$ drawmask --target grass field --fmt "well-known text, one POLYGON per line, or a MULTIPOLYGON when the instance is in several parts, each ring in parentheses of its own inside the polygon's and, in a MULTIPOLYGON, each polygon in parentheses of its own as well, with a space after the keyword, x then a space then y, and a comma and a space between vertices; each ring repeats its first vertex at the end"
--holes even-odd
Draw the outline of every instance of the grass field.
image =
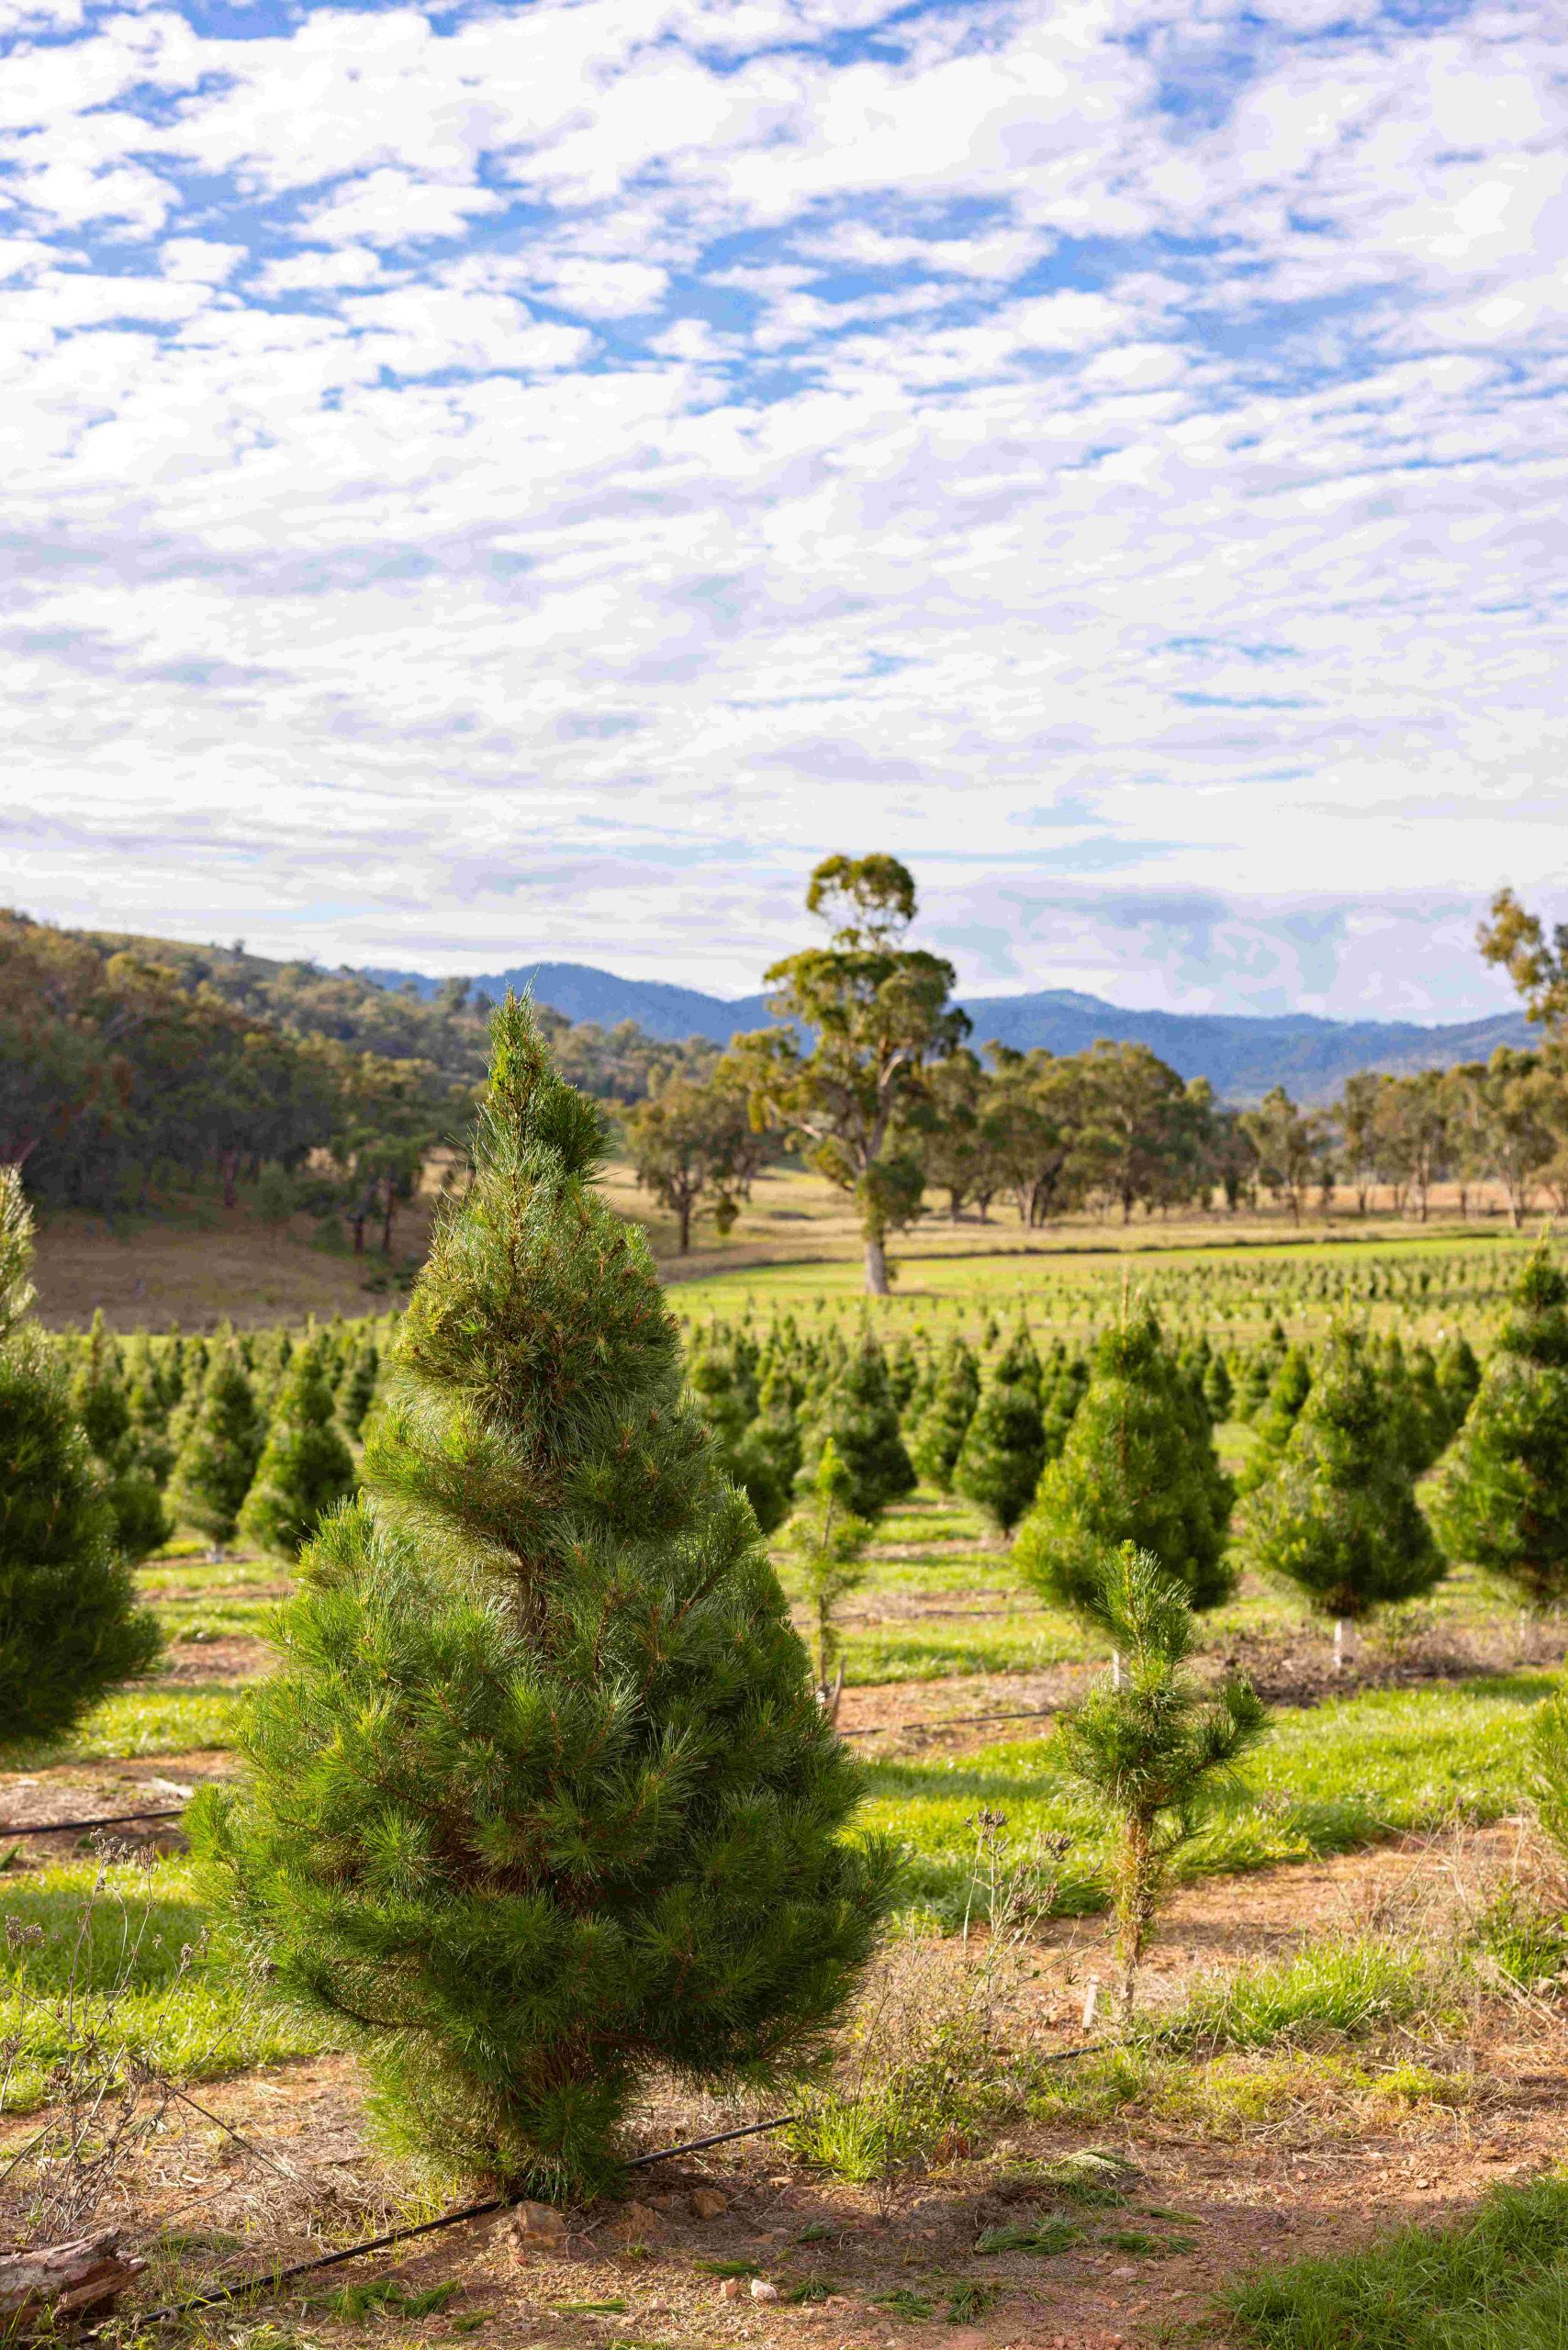
MULTIPOLYGON (((1327 1632, 1294 1595, 1248 1582, 1202 1625, 1202 1669, 1246 1668, 1273 1706, 1272 1736, 1237 1782, 1223 1788, 1183 1856, 1143 2038, 1058 2072, 1053 2054, 1080 2038, 1083 1971, 1102 1963, 1106 1831, 1063 1775, 1050 1719, 1105 1663, 1096 1640, 1020 1584, 1005 1550, 967 1503, 923 1490, 886 1515, 845 1618, 845 1731, 867 1760, 865 1828, 891 1835, 906 1854, 901 1928, 873 1993, 896 2008, 914 1968, 908 2046, 965 2047, 974 2090, 901 2116, 913 2167, 880 2181, 863 2091, 834 2095, 791 2153, 744 2148, 722 2175, 734 2207, 702 2244, 654 2213, 636 2258, 610 2232, 570 2265, 509 2288, 462 2252, 414 2281, 457 2293, 413 2315, 420 2294, 310 2307, 311 2341, 377 2331, 416 2349, 476 2333, 487 2350, 700 2350, 745 2339, 898 2350, 950 2322, 981 2345, 1212 2341, 1350 2350, 1353 2336, 1312 2330, 1410 2265, 1353 2269, 1380 2218, 1421 2218, 1442 2180, 1459 2219, 1491 2181, 1489 2147, 1539 2165, 1551 2135, 1521 2082, 1568 2079, 1555 1988, 1568 1897, 1528 1828, 1530 1719, 1561 1661, 1562 1638, 1467 1571, 1354 1640, 1344 1680, 1333 1677, 1327 1632), (1055 1915, 1006 1975, 1008 2004, 973 2043, 944 1983, 972 1962, 953 1930, 987 1913, 980 1814, 1010 1866, 1055 1877, 1055 1915), (1131 2166, 1109 2205, 1018 2210, 1052 2164, 1107 2145, 1131 2166), (1249 2215, 1279 2199, 1282 2172, 1318 2271, 1281 2265, 1249 2215), (777 2275, 780 2311, 717 2312, 714 2277, 777 2275), (1492 1904, 1524 1958, 1495 1984, 1477 1923, 1492 1904), (1377 2165, 1383 2201, 1365 2198, 1363 2165, 1377 2165)), ((1521 1242, 1500 1229, 1292 1236, 1279 1225, 922 1231, 890 1301, 867 1308, 851 1243, 787 1175, 769 1179, 777 1246, 797 1214, 811 1225, 814 1260, 702 1269, 671 1292, 683 1321, 795 1315, 940 1337, 1025 1309, 1037 1336, 1081 1338, 1119 1307, 1125 1280, 1148 1289, 1172 1326, 1242 1340, 1279 1318, 1310 1330, 1348 1290, 1366 1316, 1432 1331, 1457 1318, 1483 1339, 1521 1242)), ((359 2090, 335 2030, 273 2006, 177 1852, 121 1861, 29 1840, 6 1860, 0 2042, 11 2051, 3 2115, 29 2129, 75 2033, 89 2026, 198 2089, 265 2146, 361 2143, 359 2090)), ((209 1555, 187 1536, 140 1572, 169 1643, 155 1676, 98 1707, 68 1742, 7 1756, 0 1818, 122 1808, 163 1764, 185 1784, 226 1770, 286 1575, 264 1558, 209 1555)), ((205 2229, 242 2246, 269 2204, 217 2132, 203 2153, 145 2159, 170 2212, 196 2196, 205 2229)), ((368 2149, 310 2210, 312 2233, 430 2204, 368 2149)), ((1551 2278, 1534 2270, 1496 2344, 1540 2320, 1551 2278)), ((682 2105, 656 2088, 665 2138, 736 2109, 682 2105)), ((1241 1466, 1254 1438, 1238 1422, 1216 1432, 1227 1466, 1241 1466)), ((1390 2329, 1368 2341, 1445 2345, 1460 2334, 1390 2329)))

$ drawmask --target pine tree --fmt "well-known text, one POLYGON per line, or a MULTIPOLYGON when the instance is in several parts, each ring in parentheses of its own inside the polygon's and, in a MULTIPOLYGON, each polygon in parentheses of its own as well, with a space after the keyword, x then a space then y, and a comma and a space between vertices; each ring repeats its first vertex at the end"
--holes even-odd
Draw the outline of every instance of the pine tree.
POLYGON ((812 1480, 828 1439, 832 1439, 850 1477, 850 1502, 857 1514, 872 1519, 914 1487, 916 1475, 902 1438, 898 1416, 889 1391, 885 1360, 874 1336, 868 1331, 836 1379, 804 1419, 802 1478, 812 1480))
POLYGON ((356 1482, 353 1460, 333 1420, 332 1399, 322 1371, 319 1346, 312 1341, 295 1351, 276 1398, 253 1482, 240 1514, 240 1531, 264 1551, 291 1560, 317 1528, 322 1517, 353 1493, 356 1482))
POLYGON ((1430 1510, 1439 1537, 1451 1557, 1501 1576, 1537 1608, 1556 1605, 1568 1594, 1568 1278, 1551 1259, 1544 1240, 1529 1258, 1512 1288, 1509 1309, 1462 1427, 1438 1474, 1430 1510))
POLYGON ((530 1008, 510 1001, 495 1014, 490 1082, 466 1198, 443 1209, 402 1326, 389 1399, 366 1457, 364 1494, 321 1528, 282 1623, 282 1664, 252 1701, 246 1788, 205 1801, 193 1826, 285 1992, 355 2020, 380 2075, 383 2109, 426 2154, 536 2192, 582 2192, 612 2171, 615 2128, 639 2079, 655 2070, 710 2084, 765 2076, 810 2050, 840 2012, 891 1897, 890 1853, 841 1833, 861 1797, 861 1773, 814 1701, 807 1660, 745 1502, 717 1472, 701 1422, 685 1400, 678 1337, 643 1236, 607 1207, 590 1180, 604 1152, 599 1113, 554 1074, 530 1008))
POLYGON ((1481 1382, 1481 1367, 1463 1332, 1454 1332, 1444 1341, 1437 1360, 1437 1381, 1442 1403, 1447 1442, 1450 1442, 1462 1426, 1481 1382))
POLYGON ((1046 1461, 1055 1460, 1060 1454, 1091 1381, 1088 1360, 1080 1354, 1067 1360, 1066 1355, 1045 1387, 1042 1397, 1042 1422, 1046 1461))
POLYGON ((1041 1367, 1026 1328, 1021 1326, 993 1365, 975 1413, 969 1421, 952 1476, 953 1489, 986 1510, 1002 1534, 1009 1535, 1032 1501, 1045 1460, 1046 1442, 1040 1398, 1041 1367))
POLYGON ((936 1371, 931 1403, 915 1430, 910 1452, 919 1475, 943 1494, 951 1491, 953 1472, 968 1426, 979 1404, 980 1374, 974 1355, 961 1334, 956 1334, 945 1348, 936 1371))
POLYGON ((1224 1355, 1216 1351, 1212 1356, 1204 1374, 1204 1393, 1211 1423, 1217 1427, 1229 1419, 1234 1404, 1234 1386, 1230 1371, 1224 1355))
POLYGON ((1049 1600, 1094 1617, 1106 1555, 1126 1541, 1153 1552, 1199 1608, 1212 1607, 1228 1595, 1236 1580, 1224 1554, 1234 1488, 1215 1458, 1206 1416, 1197 1407, 1161 1337, 1157 1316, 1146 1307, 1114 1326, 1097 1343, 1091 1382, 1060 1454, 1043 1471, 1035 1503, 1017 1537, 1013 1556, 1018 1571, 1049 1600))
POLYGON ((830 1437, 817 1464, 808 1496, 790 1520, 786 1539, 801 1570, 805 1598, 812 1618, 812 1647, 818 1698, 831 1720, 836 1721, 843 1685, 842 1639, 836 1614, 841 1602, 865 1581, 864 1553, 876 1531, 869 1521, 856 1515, 849 1505, 853 1480, 830 1437))
POLYGON ((214 1359, 178 1452, 167 1489, 168 1506, 176 1522, 189 1526, 220 1547, 233 1539, 241 1507, 253 1482, 267 1432, 237 1347, 230 1346, 214 1359))
POLYGON ((99 1310, 95 1313, 89 1336, 87 1358, 71 1387, 72 1404, 102 1472, 104 1492, 114 1518, 116 1548, 121 1557, 133 1566, 160 1548, 172 1530, 154 1476, 140 1455, 118 1349, 99 1310))
POLYGON ((889 1388, 895 1408, 902 1419, 919 1381, 920 1363, 909 1337, 905 1335, 901 1337, 892 1349, 888 1361, 889 1388))
POLYGON ((732 1347, 712 1340, 690 1357, 688 1376, 692 1396, 708 1427, 717 1459, 725 1474, 748 1495, 761 1532, 770 1533, 781 1524, 788 1511, 788 1489, 781 1483, 769 1451, 755 1426, 758 1398, 751 1381, 745 1373, 732 1347))
POLYGON ((770 1469, 780 1492, 787 1496, 794 1492, 802 1457, 803 1447, 799 1416, 800 1390, 786 1362, 779 1357, 766 1369, 759 1387, 757 1417, 750 1433, 770 1469))
POLYGON ((27 1316, 30 1304, 31 1224, 17 1170, 0 1167, 0 1744, 59 1737, 106 1692, 147 1669, 160 1651, 162 1639, 151 1613, 139 1606, 131 1568, 117 1550, 115 1520, 84 1435, 75 1416, 64 1379, 27 1316))
POLYGON ((1271 1474, 1285 1449, 1312 1386, 1312 1366, 1305 1348, 1294 1344, 1286 1349, 1271 1383, 1267 1404, 1256 1422, 1256 1441, 1238 1483, 1238 1491, 1244 1495, 1255 1490, 1271 1474))
POLYGON ((1175 1853, 1193 1832, 1195 1804, 1215 1774, 1230 1768, 1263 1737, 1268 1725, 1264 1707, 1246 1680, 1232 1675, 1213 1694, 1205 1693, 1188 1665, 1194 1634, 1190 1600, 1182 1584, 1164 1572, 1158 1559, 1127 1541, 1101 1562, 1090 1612, 1111 1632, 1121 1668, 1062 1718, 1058 1729, 1068 1772, 1116 1818, 1122 1832, 1113 1874, 1120 1979, 1119 2011, 1124 2030, 1130 2023, 1143 1954, 1175 1853))
POLYGON ((1415 1597, 1432 1588, 1447 1570, 1415 1497, 1405 1432, 1390 1417, 1387 1393, 1360 1331, 1343 1325, 1332 1328, 1316 1370, 1311 1390, 1274 1472, 1248 1500, 1244 1539, 1250 1561, 1260 1572, 1295 1583, 1316 1611, 1336 1619, 1336 1661, 1342 1659, 1342 1626, 1383 1604, 1415 1597))
POLYGON ((1376 1343, 1372 1358, 1382 1392, 1384 1420, 1401 1461, 1413 1478, 1423 1472, 1436 1455, 1429 1449, 1429 1432, 1411 1377, 1401 1337, 1396 1330, 1390 1330, 1376 1343))
POLYGON ((1438 1380, 1435 1358, 1425 1341, 1417 1338, 1410 1348, 1406 1360, 1410 1393, 1419 1424, 1419 1465, 1421 1472, 1432 1465, 1443 1451, 1453 1432, 1449 1421, 1447 1403, 1438 1380))
POLYGON ((350 1354, 337 1389, 337 1413, 347 1434, 357 1439, 362 1435, 366 1416, 375 1399, 380 1370, 380 1356, 374 1340, 366 1337, 350 1354))

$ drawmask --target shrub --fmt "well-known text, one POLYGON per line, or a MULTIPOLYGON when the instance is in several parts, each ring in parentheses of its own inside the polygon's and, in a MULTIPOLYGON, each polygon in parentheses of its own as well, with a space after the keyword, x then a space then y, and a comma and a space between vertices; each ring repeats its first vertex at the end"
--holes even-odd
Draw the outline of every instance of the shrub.
POLYGON ((644 1236, 606 1206, 591 1181, 604 1147, 599 1112, 554 1074, 530 1008, 511 1000, 495 1014, 490 1083, 466 1198, 443 1209, 399 1335, 386 1404, 365 1455, 365 1494, 326 1523, 302 1560, 300 1588, 282 1617, 280 1668, 256 1693, 245 1734, 248 1784, 199 1797, 191 1828, 285 1995, 348 2017, 364 2038, 387 2127, 430 2158, 539 2192, 579 2192, 613 2172, 615 2127, 640 2077, 658 2067, 706 2084, 766 2078, 815 2043, 845 2003, 891 1897, 889 1849, 841 1834, 860 1797, 861 1773, 815 1704, 806 1659, 745 1499, 722 1477, 685 1391, 678 1341, 644 1236))

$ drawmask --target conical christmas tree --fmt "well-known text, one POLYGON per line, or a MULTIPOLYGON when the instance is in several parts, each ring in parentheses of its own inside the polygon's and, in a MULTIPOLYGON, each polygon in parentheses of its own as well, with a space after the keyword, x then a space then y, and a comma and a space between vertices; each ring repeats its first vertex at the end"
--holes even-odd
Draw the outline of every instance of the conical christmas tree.
POLYGON ((254 1478, 267 1432, 237 1348, 230 1346, 213 1360, 171 1473, 167 1494, 168 1508, 174 1518, 221 1545, 233 1539, 241 1511, 254 1478))
POLYGON ((909 1337, 902 1335, 890 1354, 888 1363, 889 1388, 895 1408, 902 1418, 907 1410, 920 1378, 920 1362, 909 1337))
POLYGON ((756 1428, 756 1394, 732 1347, 711 1340, 690 1357, 688 1380, 698 1408, 708 1427, 720 1469, 748 1495, 761 1532, 769 1533, 781 1524, 789 1508, 788 1489, 781 1483, 769 1451, 756 1428))
POLYGON ((1256 1489, 1271 1474, 1282 1456, 1312 1387, 1312 1366, 1305 1348, 1293 1344, 1287 1350, 1274 1376, 1267 1405, 1256 1421, 1257 1440, 1238 1481, 1238 1492, 1245 1494, 1256 1489))
POLYGON ((172 1532, 154 1475, 140 1455, 118 1349, 98 1310, 90 1331, 87 1360, 72 1385, 72 1404, 102 1472, 105 1494, 114 1517, 116 1549, 130 1565, 138 1562, 158 1549, 172 1532))
POLYGON ((349 1436, 358 1439, 375 1395, 380 1368, 380 1354, 374 1341, 366 1337, 350 1353, 335 1393, 339 1418, 349 1436))
POLYGON ((787 1496, 794 1492, 803 1450, 798 1411, 799 1390, 785 1360, 777 1357, 762 1377, 758 1399, 758 1416, 748 1434, 770 1469, 780 1492, 787 1496))
POLYGON ((1278 1465, 1246 1505, 1245 1542, 1249 1560, 1260 1572, 1291 1581, 1303 1590, 1314 1608, 1343 1624, 1383 1604, 1420 1595, 1440 1580, 1446 1567, 1415 1497, 1403 1430, 1390 1420, 1386 1389, 1360 1332, 1341 1326, 1331 1331, 1315 1372, 1313 1385, 1278 1465))
POLYGON ((1048 1599, 1095 1617, 1103 1586, 1104 1560, 1125 1541, 1154 1552, 1198 1609, 1213 1606, 1228 1595, 1236 1579, 1224 1556, 1233 1487, 1215 1456, 1208 1423, 1165 1346, 1153 1311, 1144 1309, 1110 1329, 1097 1344, 1090 1385, 1059 1456, 1045 1468, 1033 1508, 1019 1530, 1013 1554, 1016 1568, 1048 1599))
POLYGON ((161 1650, 161 1637, 151 1613, 138 1607, 132 1572, 118 1552, 115 1524, 96 1465, 73 1410, 65 1383, 26 1317, 30 1303, 31 1226, 17 1174, 0 1167, 0 1744, 61 1735, 106 1692, 147 1668, 161 1650))
POLYGON ((1482 1371, 1470 1343, 1462 1332, 1453 1333, 1445 1340, 1438 1354, 1436 1369, 1439 1392, 1442 1401, 1447 1441, 1451 1441, 1462 1427, 1481 1383, 1482 1371))
POLYGON ((1437 1474, 1430 1507, 1438 1535, 1450 1557, 1495 1572, 1515 1586, 1532 1606, 1545 1607, 1568 1595, 1568 1281, 1542 1242, 1530 1257, 1512 1290, 1510 1308, 1461 1432, 1437 1474))
POLYGON ((811 1483, 827 1441, 831 1438, 850 1478, 848 1505, 861 1517, 875 1518, 882 1510, 913 1488, 917 1478, 901 1436, 899 1419, 889 1389, 885 1360, 874 1336, 868 1333, 804 1422, 801 1479, 811 1483))
POLYGON ((1040 1398, 1041 1366, 1026 1328, 1021 1326, 994 1363, 978 1406, 969 1425, 952 1476, 953 1490, 984 1508, 1002 1533, 1008 1535, 1031 1503, 1045 1461, 1046 1445, 1040 1398))
POLYGON ((282 1662, 252 1703, 249 1786, 195 1822, 284 1990, 355 2020, 381 2075, 384 2108, 426 2152, 535 2192, 577 2190, 612 2168, 614 2131, 641 2077, 663 2068, 707 2084, 764 2076, 812 2046, 840 2011, 889 1901, 889 1854, 841 1833, 860 1798, 860 1773, 813 1698, 809 1665, 745 1502, 717 1472, 701 1423, 685 1398, 678 1337, 643 1237, 605 1205, 589 1181, 604 1149, 598 1113, 554 1075, 529 1009, 510 1000, 494 1017, 491 1080, 466 1199, 442 1213, 399 1338, 387 1404, 367 1453, 364 1494, 323 1527, 282 1623, 282 1662))
POLYGON ((1228 1365, 1223 1354, 1216 1351, 1213 1353, 1204 1373, 1204 1394, 1211 1423, 1217 1426, 1229 1420, 1234 1402, 1234 1384, 1228 1365))
POLYGON ((942 1493, 951 1492, 953 1472, 969 1426, 980 1401, 980 1374, 974 1354, 961 1335, 955 1335, 945 1348, 936 1371, 931 1400, 915 1431, 910 1452, 920 1476, 942 1493))
POLYGON ((1058 1458, 1090 1383, 1089 1364, 1081 1354, 1067 1359, 1064 1352, 1060 1361, 1042 1388, 1042 1417, 1046 1461, 1058 1458))
POLYGON ((1410 1392, 1420 1427, 1420 1470, 1430 1467, 1442 1453, 1453 1432, 1447 1402, 1439 1381, 1435 1358, 1425 1341, 1417 1338, 1412 1346, 1406 1358, 1410 1392))
POLYGON ((275 1402, 253 1483, 241 1512, 240 1528, 245 1538, 274 1555, 291 1559, 317 1528, 322 1517, 353 1491, 356 1478, 353 1458, 334 1423, 331 1394, 322 1372, 319 1348, 311 1343, 295 1352, 275 1402))

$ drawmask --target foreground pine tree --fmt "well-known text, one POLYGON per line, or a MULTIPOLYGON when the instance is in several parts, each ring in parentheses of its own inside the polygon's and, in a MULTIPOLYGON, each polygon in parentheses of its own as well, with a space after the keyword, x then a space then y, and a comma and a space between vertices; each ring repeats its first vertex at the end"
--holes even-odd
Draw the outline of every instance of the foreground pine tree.
POLYGON ((1215 1454, 1206 1411, 1197 1404, 1164 1342, 1155 1315, 1146 1307, 1104 1333, 1095 1348, 1091 1382, 1058 1457, 1047 1463, 1012 1554, 1016 1567, 1047 1599, 1097 1620, 1105 1555, 1126 1542, 1153 1552, 1198 1609, 1211 1607, 1228 1595, 1236 1577, 1224 1554, 1234 1489, 1215 1454))
POLYGON ((162 1644, 151 1613, 139 1607, 130 1567, 118 1553, 116 1523, 98 1469, 73 1411, 65 1382, 26 1318, 30 1303, 31 1226, 18 1176, 11 1168, 0 1168, 0 1743, 60 1736, 106 1692, 148 1668, 162 1644))
POLYGON ((381 2078, 382 2109, 407 2143, 448 2164, 539 2192, 580 2190, 613 2169, 615 2128, 642 2076, 660 2067, 705 2084, 767 2075, 810 2048, 840 2012, 890 1900, 891 1861, 882 1846, 844 1841, 861 1775, 814 1699, 808 1661, 744 1499, 721 1475, 685 1390, 678 1334, 642 1237, 603 1204, 590 1180, 604 1150, 598 1113, 554 1074, 530 1009, 510 1001, 495 1016, 490 1088, 467 1199, 443 1213, 398 1341, 387 1401, 366 1454, 364 1494, 327 1523, 305 1556, 274 1676, 257 1692, 247 1736, 249 1782, 235 1798, 207 1801, 195 1829, 283 1991, 357 2023, 381 2078))
POLYGON ((291 1560, 325 1516, 352 1493, 356 1480, 353 1456, 334 1423, 332 1395, 325 1376, 319 1343, 311 1343, 295 1352, 274 1400, 265 1442, 240 1517, 241 1532, 263 1550, 291 1560))
POLYGON ((1532 1254, 1514 1285, 1508 1313, 1462 1427, 1436 1480, 1431 1513, 1439 1538, 1453 1558, 1495 1572, 1514 1585, 1533 1606, 1548 1606, 1568 1595, 1568 1281, 1542 1243, 1532 1254))
POLYGON ((1312 1387, 1278 1463, 1247 1504, 1245 1539, 1250 1561, 1260 1572, 1294 1582, 1315 1609, 1336 1619, 1336 1662, 1342 1660, 1343 1625, 1383 1604, 1419 1596, 1441 1579, 1446 1566, 1414 1495, 1406 1422, 1390 1414, 1388 1393, 1360 1331, 1341 1326, 1331 1330, 1316 1369, 1312 1387))

